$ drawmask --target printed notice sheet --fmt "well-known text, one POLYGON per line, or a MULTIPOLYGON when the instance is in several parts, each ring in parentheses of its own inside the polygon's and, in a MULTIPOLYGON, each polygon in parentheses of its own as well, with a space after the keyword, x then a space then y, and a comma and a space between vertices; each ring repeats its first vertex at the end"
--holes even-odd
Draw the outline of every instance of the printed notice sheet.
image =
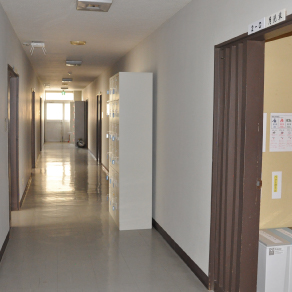
POLYGON ((292 151, 292 113, 271 113, 271 117, 270 144, 270 152, 287 152, 292 151))

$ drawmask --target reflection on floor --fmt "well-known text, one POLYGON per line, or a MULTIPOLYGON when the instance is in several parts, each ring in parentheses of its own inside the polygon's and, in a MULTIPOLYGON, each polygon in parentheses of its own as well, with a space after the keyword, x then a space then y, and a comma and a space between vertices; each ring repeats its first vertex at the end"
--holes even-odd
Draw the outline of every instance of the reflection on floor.
POLYGON ((33 174, 33 181, 21 211, 12 213, 12 222, 11 237, 6 251, 0 266, 0 292, 149 292, 198 292, 206 290, 200 282, 155 230, 139 231, 127 231, 119 232, 108 212, 108 203, 107 199, 108 187, 105 174, 86 149, 76 149, 73 145, 62 143, 46 144, 33 174))

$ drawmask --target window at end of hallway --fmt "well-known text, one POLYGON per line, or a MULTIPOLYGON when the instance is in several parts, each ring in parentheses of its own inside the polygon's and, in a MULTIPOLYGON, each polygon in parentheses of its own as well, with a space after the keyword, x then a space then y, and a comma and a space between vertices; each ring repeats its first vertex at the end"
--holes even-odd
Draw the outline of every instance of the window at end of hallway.
POLYGON ((47 120, 62 120, 63 118, 63 104, 61 103, 48 103, 47 106, 47 120))
POLYGON ((63 96, 61 91, 59 92, 46 92, 46 100, 63 101, 74 101, 74 93, 72 92, 66 92, 63 96))

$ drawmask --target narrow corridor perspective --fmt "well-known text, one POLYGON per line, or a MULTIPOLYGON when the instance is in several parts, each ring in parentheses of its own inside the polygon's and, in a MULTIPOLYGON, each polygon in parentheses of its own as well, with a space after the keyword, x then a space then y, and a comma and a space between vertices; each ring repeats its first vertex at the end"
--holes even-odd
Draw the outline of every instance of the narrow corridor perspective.
POLYGON ((128 231, 119 231, 109 214, 107 197, 108 189, 106 175, 87 150, 75 148, 73 144, 63 143, 50 143, 45 145, 34 172, 31 185, 21 211, 12 213, 11 231, 9 243, 0 266, 0 292, 7 292, 159 292, 199 292, 207 290, 196 277, 161 237, 156 230, 128 231))

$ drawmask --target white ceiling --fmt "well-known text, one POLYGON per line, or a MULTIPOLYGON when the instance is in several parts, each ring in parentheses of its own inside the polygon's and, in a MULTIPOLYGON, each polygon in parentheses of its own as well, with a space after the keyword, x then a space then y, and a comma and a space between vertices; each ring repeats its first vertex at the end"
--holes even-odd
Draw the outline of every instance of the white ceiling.
POLYGON ((36 48, 32 56, 29 54, 30 47, 23 46, 38 75, 43 83, 50 83, 52 88, 60 89, 62 78, 68 77, 68 71, 73 71, 73 82, 69 84, 69 89, 82 89, 95 79, 106 67, 113 64, 141 41, 153 32, 162 24, 192 0, 114 0, 109 12, 76 11, 76 0, 0 0, 3 7, 17 35, 21 42, 40 41, 45 42, 47 53, 46 57, 40 48, 36 48), (65 67, 65 60, 83 60, 82 67, 65 67), (88 43, 84 46, 74 46, 70 45, 70 40, 84 40, 88 43))

